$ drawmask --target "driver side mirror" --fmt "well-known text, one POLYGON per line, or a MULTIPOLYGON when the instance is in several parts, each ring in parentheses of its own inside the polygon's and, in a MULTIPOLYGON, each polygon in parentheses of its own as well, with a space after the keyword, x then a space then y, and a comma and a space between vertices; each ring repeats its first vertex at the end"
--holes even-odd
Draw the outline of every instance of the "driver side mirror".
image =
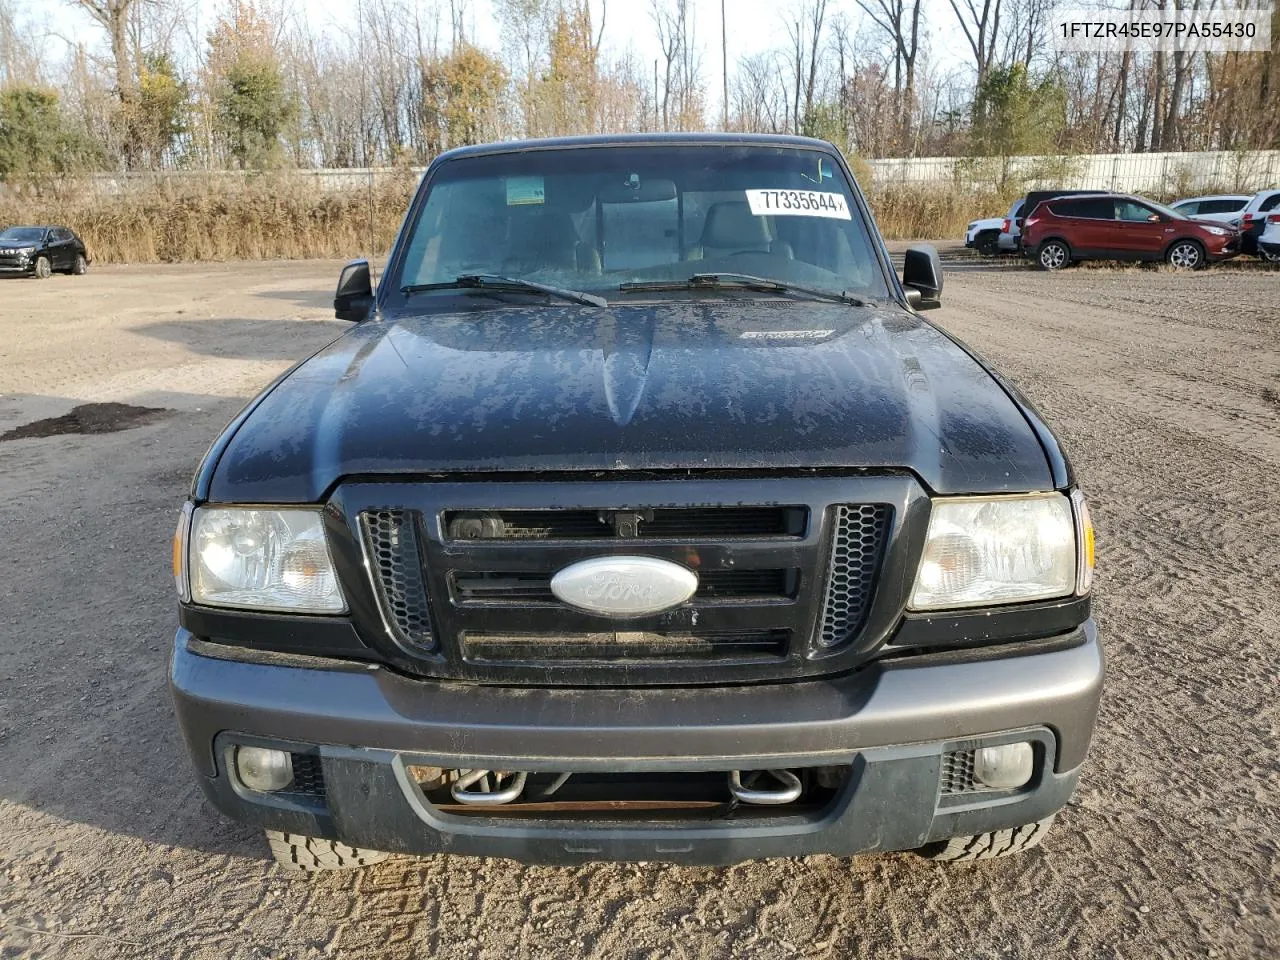
POLYGON ((363 258, 349 262, 342 268, 333 303, 336 319, 360 323, 367 319, 373 310, 374 298, 369 262, 363 258))
POLYGON ((936 248, 931 245, 922 245, 906 250, 902 281, 910 305, 917 310, 935 309, 941 306, 941 297, 943 286, 942 268, 936 248))

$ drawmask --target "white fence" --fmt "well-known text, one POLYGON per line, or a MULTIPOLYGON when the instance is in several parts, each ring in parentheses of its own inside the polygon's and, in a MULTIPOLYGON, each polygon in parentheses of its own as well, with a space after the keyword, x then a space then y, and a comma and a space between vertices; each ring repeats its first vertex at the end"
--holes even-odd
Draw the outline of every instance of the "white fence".
MULTIPOLYGON (((1092 189, 1187 194, 1203 190, 1222 189, 1251 192, 1280 184, 1280 149, 1271 151, 1121 154, 995 158, 921 158, 869 160, 874 188, 896 184, 972 187, 1001 186, 1092 189)), ((422 167, 410 170, 387 168, 330 168, 293 170, 281 173, 294 182, 302 182, 319 193, 366 188, 383 179, 420 175, 422 167)), ((165 181, 177 184, 240 180, 261 174, 232 171, 165 171, 134 174, 106 173, 91 175, 88 179, 95 191, 114 194, 127 191, 132 186, 165 181)))
POLYGON ((1280 184, 1280 150, 1267 151, 1122 154, 996 158, 926 158, 869 160, 875 187, 893 184, 975 186, 1011 183, 1031 187, 1090 189, 1138 192, 1174 192, 1184 194, 1202 190, 1221 189, 1251 192, 1280 184))

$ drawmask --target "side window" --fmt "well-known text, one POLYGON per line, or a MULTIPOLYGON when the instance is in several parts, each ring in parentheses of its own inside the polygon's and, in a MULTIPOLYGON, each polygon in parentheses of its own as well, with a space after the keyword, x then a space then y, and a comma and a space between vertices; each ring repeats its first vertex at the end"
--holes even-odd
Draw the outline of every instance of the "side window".
POLYGON ((1075 218, 1113 220, 1112 202, 1105 199, 1085 198, 1083 199, 1066 199, 1054 201, 1052 205, 1053 210, 1060 216, 1075 218))
POLYGON ((1221 212, 1211 208, 1215 202, 1209 201, 1198 202, 1194 201, 1175 205, 1172 209, 1181 214, 1188 217, 1193 217, 1201 213, 1221 212))
POLYGON ((1115 200, 1115 218, 1120 221, 1131 222, 1148 222, 1155 212, 1144 205, 1132 201, 1122 200, 1115 200))
POLYGON ((1280 192, 1276 192, 1262 202, 1259 208, 1259 212, 1268 212, 1280 205, 1280 192))
POLYGON ((1201 203, 1199 213, 1204 214, 1225 214, 1237 212, 1242 209, 1245 204, 1239 200, 1229 199, 1221 199, 1201 203))
POLYGON ((52 231, 52 240, 55 242, 65 242, 71 239, 70 233, 67 229, 58 228, 52 231))

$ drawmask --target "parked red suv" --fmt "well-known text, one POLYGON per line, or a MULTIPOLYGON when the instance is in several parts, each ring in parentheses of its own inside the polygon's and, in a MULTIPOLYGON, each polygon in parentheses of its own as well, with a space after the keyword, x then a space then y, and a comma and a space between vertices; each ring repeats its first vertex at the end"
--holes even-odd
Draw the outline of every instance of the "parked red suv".
POLYGON ((1165 261, 1174 267, 1192 269, 1236 256, 1240 250, 1240 232, 1233 226, 1190 219, 1152 201, 1128 195, 1103 193, 1054 198, 1040 203, 1024 222, 1022 236, 1023 251, 1042 269, 1055 270, 1084 259, 1165 261))

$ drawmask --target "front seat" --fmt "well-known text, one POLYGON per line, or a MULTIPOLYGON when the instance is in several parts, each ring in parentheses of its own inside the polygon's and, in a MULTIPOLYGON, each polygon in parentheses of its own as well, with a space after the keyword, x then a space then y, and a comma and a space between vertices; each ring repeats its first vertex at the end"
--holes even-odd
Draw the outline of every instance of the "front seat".
POLYGON ((746 201, 730 201, 712 204, 709 208, 699 242, 688 250, 687 260, 715 259, 748 253, 778 254, 789 259, 793 256, 788 243, 773 241, 767 218, 753 215, 746 201))
POLYGON ((599 272, 598 257, 593 257, 591 248, 582 243, 570 216, 563 211, 544 209, 514 211, 509 222, 503 272, 521 274, 542 270, 599 272))

